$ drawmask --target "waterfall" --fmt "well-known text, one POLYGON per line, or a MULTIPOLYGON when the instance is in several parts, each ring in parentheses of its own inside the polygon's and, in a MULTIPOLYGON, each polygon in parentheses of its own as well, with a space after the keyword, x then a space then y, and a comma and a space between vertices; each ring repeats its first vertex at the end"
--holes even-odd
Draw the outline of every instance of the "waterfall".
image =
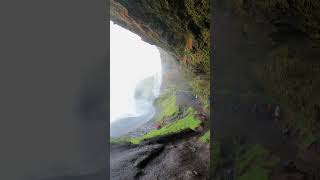
POLYGON ((159 96, 162 76, 160 53, 157 47, 142 41, 140 37, 133 33, 116 25, 111 22, 110 25, 111 40, 110 53, 110 126, 111 136, 116 135, 121 135, 133 130, 149 120, 154 116, 155 112, 153 105, 155 98, 159 96))

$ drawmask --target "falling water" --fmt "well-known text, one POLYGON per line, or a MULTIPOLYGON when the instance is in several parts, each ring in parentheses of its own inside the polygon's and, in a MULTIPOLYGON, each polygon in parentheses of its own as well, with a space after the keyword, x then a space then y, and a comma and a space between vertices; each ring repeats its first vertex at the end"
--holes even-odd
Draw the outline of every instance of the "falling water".
POLYGON ((160 94, 161 78, 161 63, 159 50, 155 47, 142 41, 140 37, 135 34, 116 25, 111 22, 110 30, 111 44, 110 69, 110 132, 111 136, 118 136, 123 135, 134 130, 149 120, 154 116, 155 112, 153 105, 153 101, 160 94), (141 96, 136 95, 138 91, 145 94, 141 96), (151 78, 152 81, 146 81, 151 78))

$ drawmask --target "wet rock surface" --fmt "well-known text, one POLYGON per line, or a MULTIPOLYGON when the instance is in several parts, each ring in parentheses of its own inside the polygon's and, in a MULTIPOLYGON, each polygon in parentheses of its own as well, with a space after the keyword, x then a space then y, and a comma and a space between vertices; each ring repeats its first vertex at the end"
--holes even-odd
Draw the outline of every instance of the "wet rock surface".
POLYGON ((179 133, 151 139, 143 142, 139 145, 132 145, 128 144, 116 145, 111 145, 111 159, 110 163, 111 169, 110 171, 111 175, 110 179, 117 180, 140 179, 144 180, 157 179, 161 180, 164 179, 174 179, 178 180, 193 179, 197 180, 208 179, 209 153, 209 145, 205 144, 199 143, 196 137, 196 133, 191 130, 187 130, 179 133))

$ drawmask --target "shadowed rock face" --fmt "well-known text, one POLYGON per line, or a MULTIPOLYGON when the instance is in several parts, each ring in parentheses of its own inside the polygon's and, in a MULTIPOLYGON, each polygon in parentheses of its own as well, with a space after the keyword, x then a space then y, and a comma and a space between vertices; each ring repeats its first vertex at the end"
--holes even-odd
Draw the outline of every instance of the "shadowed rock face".
POLYGON ((209 0, 195 0, 177 1, 169 0, 164 1, 142 0, 133 1, 119 0, 111 0, 111 20, 123 27, 126 28, 142 37, 143 40, 149 43, 157 46, 169 52, 183 64, 188 64, 194 72, 201 74, 205 74, 209 72, 209 27, 210 21, 209 0))

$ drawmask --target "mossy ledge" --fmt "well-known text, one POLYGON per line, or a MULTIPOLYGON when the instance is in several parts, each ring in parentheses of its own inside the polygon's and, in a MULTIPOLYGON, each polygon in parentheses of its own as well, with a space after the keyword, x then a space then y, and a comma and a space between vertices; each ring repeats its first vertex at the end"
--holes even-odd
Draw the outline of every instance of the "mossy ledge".
POLYGON ((192 108, 188 108, 188 110, 184 113, 185 115, 180 119, 176 120, 173 122, 167 124, 160 129, 156 130, 151 130, 153 131, 148 132, 140 137, 131 138, 129 137, 112 138, 110 142, 111 143, 115 144, 120 143, 127 143, 138 144, 145 140, 150 139, 156 137, 172 134, 180 132, 187 129, 191 129, 194 130, 200 125, 201 121, 195 117, 195 112, 192 108))

